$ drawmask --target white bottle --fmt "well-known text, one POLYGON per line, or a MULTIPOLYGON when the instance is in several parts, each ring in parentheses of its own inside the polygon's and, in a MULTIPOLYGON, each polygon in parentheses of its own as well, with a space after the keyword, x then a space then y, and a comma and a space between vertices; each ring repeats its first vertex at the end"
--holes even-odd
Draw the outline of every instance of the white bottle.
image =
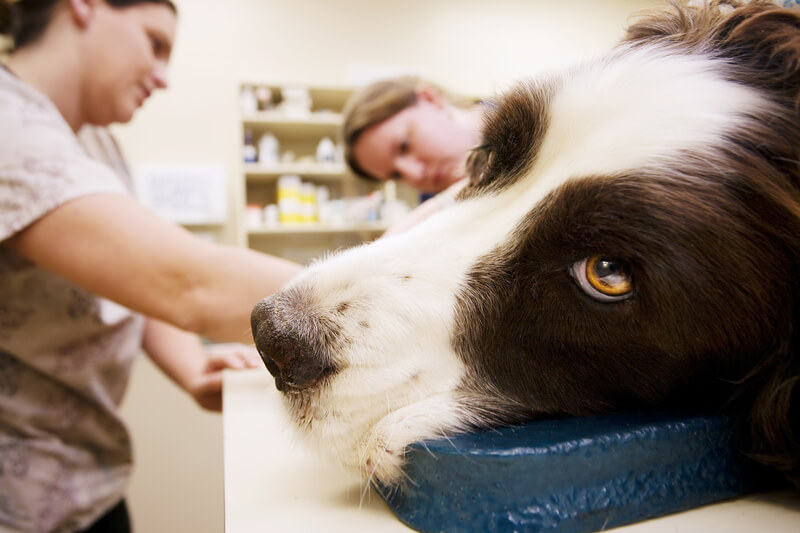
POLYGON ((257 102, 257 109, 260 111, 266 111, 272 107, 272 97, 273 99, 272 91, 268 87, 260 86, 254 90, 254 94, 257 102))
POLYGON ((317 215, 317 209, 315 187, 313 183, 303 182, 301 185, 300 208, 300 221, 304 223, 311 223, 316 221, 317 215))
POLYGON ((277 194, 279 214, 279 219, 282 224, 295 224, 300 222, 301 216, 300 209, 301 181, 299 176, 295 175, 284 175, 278 178, 277 189, 277 194))
POLYGON ((262 207, 258 204, 247 204, 245 210, 245 223, 248 229, 258 229, 263 223, 263 216, 262 207))
POLYGON ((325 136, 318 144, 316 152, 316 157, 317 163, 325 164, 328 163, 335 163, 336 148, 332 140, 325 136))
POLYGON ((278 226, 280 222, 280 218, 278 205, 274 204, 270 204, 264 207, 264 224, 266 227, 273 228, 278 226))
POLYGON ((258 155, 257 150, 253 142, 253 137, 252 132, 246 130, 244 136, 243 155, 243 159, 245 163, 255 163, 258 159, 258 155))
POLYGON ((258 154, 259 162, 264 165, 275 165, 279 163, 279 144, 277 139, 273 134, 268 132, 261 136, 258 147, 258 154))
POLYGON ((253 87, 249 85, 245 85, 241 87, 240 96, 240 108, 243 115, 250 115, 255 113, 258 109, 258 102, 253 87))
POLYGON ((330 199, 330 191, 328 187, 323 185, 318 185, 315 190, 316 216, 316 221, 322 224, 328 224, 331 218, 330 199))

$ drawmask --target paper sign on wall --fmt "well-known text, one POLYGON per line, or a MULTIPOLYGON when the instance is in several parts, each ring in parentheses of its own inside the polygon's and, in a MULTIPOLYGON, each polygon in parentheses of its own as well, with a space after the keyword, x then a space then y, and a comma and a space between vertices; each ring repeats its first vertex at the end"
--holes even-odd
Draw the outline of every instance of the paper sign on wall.
POLYGON ((204 225, 223 224, 227 217, 227 192, 225 171, 222 166, 208 165, 142 165, 137 167, 134 173, 136 193, 138 199, 142 204, 165 218, 180 224, 193 224, 204 225))

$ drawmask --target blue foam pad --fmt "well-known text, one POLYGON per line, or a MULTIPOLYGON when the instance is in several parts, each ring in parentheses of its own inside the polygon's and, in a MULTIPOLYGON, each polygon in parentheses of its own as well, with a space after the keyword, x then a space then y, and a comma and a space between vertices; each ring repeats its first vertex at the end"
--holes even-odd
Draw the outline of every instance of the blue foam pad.
POLYGON ((377 487, 391 509, 402 522, 422 532, 536 532, 583 533, 616 527, 775 487, 778 482, 736 451, 728 418, 720 416, 695 416, 645 415, 637 416, 611 416, 538 421, 522 426, 488 431, 414 444, 407 452, 406 478, 396 487, 377 487))

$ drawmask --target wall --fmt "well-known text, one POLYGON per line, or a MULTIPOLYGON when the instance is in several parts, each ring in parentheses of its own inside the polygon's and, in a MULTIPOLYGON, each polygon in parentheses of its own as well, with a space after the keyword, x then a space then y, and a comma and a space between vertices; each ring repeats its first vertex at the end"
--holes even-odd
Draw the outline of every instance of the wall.
MULTIPOLYGON (((355 77, 371 71, 412 71, 464 94, 488 94, 504 89, 516 79, 566 65, 606 50, 619 38, 629 14, 650 4, 655 0, 576 0, 555 2, 535 0, 411 0, 396 3, 371 0, 225 0, 177 0, 181 15, 171 69, 171 89, 150 99, 131 124, 115 130, 134 168, 141 163, 221 164, 227 168, 231 184, 231 206, 240 198, 237 177, 240 149, 237 97, 238 84, 244 81, 272 83, 293 82, 323 85, 351 85, 355 77)), ((186 531, 198 533, 222 531, 222 490, 221 417, 202 413, 191 401, 163 378, 146 360, 137 367, 125 408, 133 427, 138 467, 130 491, 130 502, 138 531, 151 533, 186 531)), ((234 243, 233 222, 224 228, 223 239, 234 243)))
MULTIPOLYGON (((351 85, 352 78, 369 70, 412 71, 463 94, 490 94, 508 87, 514 80, 585 59, 610 47, 620 36, 628 15, 656 0, 575 0, 556 2, 537 0, 407 0, 399 3, 364 0, 295 0, 288 2, 273 0, 179 0, 181 14, 170 74, 171 88, 148 101, 130 125, 116 130, 132 163, 181 162, 223 164, 231 177, 237 176, 241 145, 237 94, 238 84, 245 81, 277 83, 292 82, 325 85, 351 85)), ((231 206, 241 200, 239 182, 232 180, 231 206)), ((235 243, 233 223, 222 232, 225 241, 235 243)))

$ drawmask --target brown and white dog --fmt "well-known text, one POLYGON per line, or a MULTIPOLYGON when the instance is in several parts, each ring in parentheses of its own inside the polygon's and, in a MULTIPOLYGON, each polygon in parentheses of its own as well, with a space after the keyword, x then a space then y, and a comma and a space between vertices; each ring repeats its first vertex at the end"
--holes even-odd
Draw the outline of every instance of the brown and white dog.
POLYGON ((498 98, 484 126, 484 145, 475 152, 471 182, 454 206, 407 232, 337 254, 315 264, 283 291, 258 303, 251 317, 256 344, 295 422, 317 448, 346 465, 362 469, 386 485, 399 479, 405 447, 414 441, 545 416, 652 410, 723 411, 733 413, 746 434, 746 452, 797 481, 800 476, 800 23, 800 12, 764 1, 720 2, 701 8, 675 4, 645 17, 630 28, 626 40, 607 56, 547 78, 522 83, 498 98))

